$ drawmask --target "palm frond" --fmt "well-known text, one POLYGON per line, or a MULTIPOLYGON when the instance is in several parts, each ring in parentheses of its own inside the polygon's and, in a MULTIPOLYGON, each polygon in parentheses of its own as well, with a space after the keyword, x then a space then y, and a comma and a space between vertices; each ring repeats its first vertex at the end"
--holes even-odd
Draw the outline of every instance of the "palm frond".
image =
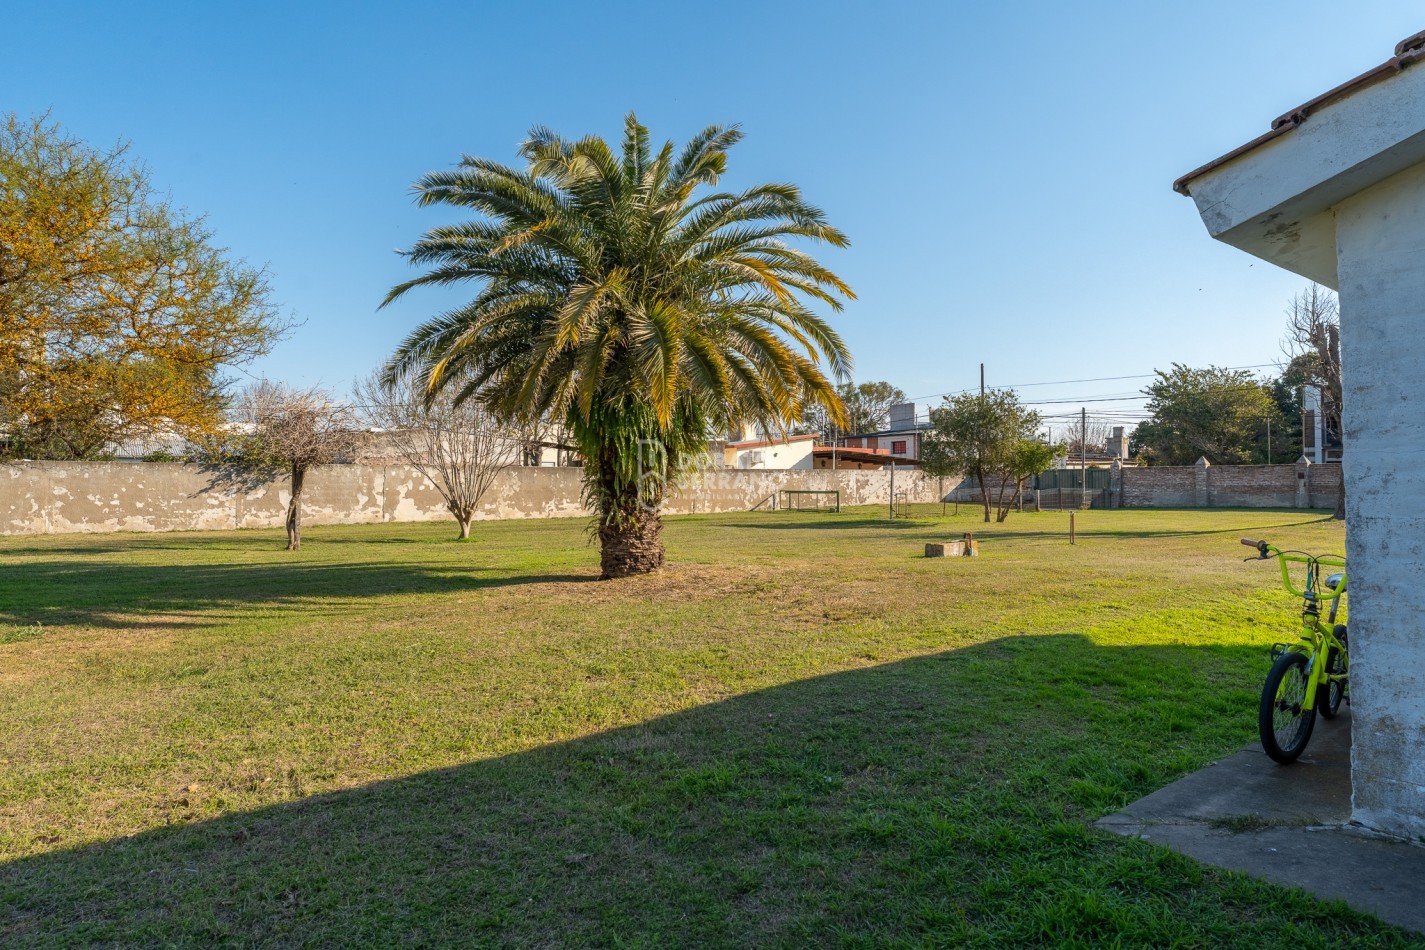
POLYGON ((478 290, 467 305, 433 317, 410 334, 392 357, 387 371, 416 374, 431 392, 450 388, 457 400, 477 399, 508 421, 551 412, 566 422, 582 446, 590 495, 605 514, 620 507, 632 477, 627 454, 648 439, 665 448, 674 467, 713 433, 710 428, 748 419, 772 428, 788 424, 810 404, 825 405, 837 419, 843 414, 832 379, 844 380, 852 363, 844 341, 812 306, 838 311, 854 294, 846 283, 805 249, 809 243, 845 247, 848 239, 790 183, 768 183, 738 192, 713 191, 727 167, 728 150, 743 136, 738 126, 711 125, 677 149, 670 141, 655 149, 648 129, 629 112, 617 150, 596 136, 568 139, 536 125, 518 149, 522 168, 465 155, 456 167, 428 173, 413 185, 418 204, 467 208, 474 219, 431 229, 404 254, 422 273, 391 288, 382 306, 421 287, 470 283, 478 290))

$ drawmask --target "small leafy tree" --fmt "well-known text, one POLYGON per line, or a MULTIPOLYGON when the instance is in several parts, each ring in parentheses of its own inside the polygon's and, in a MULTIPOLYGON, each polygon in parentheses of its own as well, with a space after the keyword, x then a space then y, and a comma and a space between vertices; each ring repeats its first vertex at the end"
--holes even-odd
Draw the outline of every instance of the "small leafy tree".
MULTIPOLYGON (((1022 439, 1015 448, 1006 470, 1007 476, 1013 479, 1014 487, 1011 498, 1022 498, 1025 485, 1033 477, 1051 467, 1056 456, 1062 449, 1050 443, 1040 440, 1036 437, 1022 439)), ((1008 513, 1007 503, 1002 498, 997 516, 997 521, 1004 521, 1008 513)))
POLYGON ((366 420, 380 431, 392 450, 433 484, 459 525, 459 539, 468 540, 475 509, 500 473, 522 461, 528 440, 526 433, 500 426, 479 400, 456 401, 454 391, 447 389, 432 395, 409 373, 402 373, 386 383, 379 372, 357 384, 356 395, 366 420))
POLYGON ((336 403, 328 393, 318 388, 298 389, 264 380, 245 390, 237 400, 233 422, 218 446, 222 462, 267 480, 284 471, 290 474, 291 492, 286 514, 287 550, 300 549, 302 499, 306 475, 313 466, 328 464, 352 456, 359 440, 356 417, 350 408, 336 403))
POLYGON ((1041 416, 1025 407, 1013 390, 990 390, 982 394, 970 393, 945 398, 944 404, 930 413, 933 428, 923 436, 921 451, 922 471, 933 476, 959 475, 973 477, 979 489, 984 510, 984 522, 989 523, 993 509, 998 522, 1004 522, 1025 481, 1051 464, 1055 449, 1038 438, 1041 416))

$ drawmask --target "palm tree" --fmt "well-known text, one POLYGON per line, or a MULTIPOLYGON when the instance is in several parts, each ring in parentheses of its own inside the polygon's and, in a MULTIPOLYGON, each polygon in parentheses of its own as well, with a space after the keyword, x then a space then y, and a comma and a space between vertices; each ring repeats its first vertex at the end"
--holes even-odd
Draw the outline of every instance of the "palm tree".
POLYGON ((843 340, 807 303, 818 300, 836 310, 854 294, 840 278, 784 238, 846 246, 849 241, 790 184, 765 184, 737 193, 709 192, 726 168, 726 151, 742 137, 737 127, 710 126, 692 138, 676 156, 671 141, 652 154, 648 130, 628 115, 620 155, 598 136, 569 141, 537 126, 520 148, 523 169, 467 155, 454 170, 429 173, 413 185, 419 205, 451 205, 479 212, 477 219, 430 230, 404 255, 427 272, 391 289, 385 304, 420 286, 472 282, 480 285, 473 301, 425 322, 407 338, 387 365, 390 376, 414 371, 432 394, 454 388, 457 399, 478 399, 505 423, 563 418, 584 458, 586 503, 597 513, 604 578, 650 572, 665 561, 658 510, 666 486, 706 450, 709 437, 739 421, 755 421, 773 432, 797 420, 808 406, 825 405, 838 420, 845 419, 834 385, 822 372, 823 360, 837 380, 848 379, 851 361, 843 340))

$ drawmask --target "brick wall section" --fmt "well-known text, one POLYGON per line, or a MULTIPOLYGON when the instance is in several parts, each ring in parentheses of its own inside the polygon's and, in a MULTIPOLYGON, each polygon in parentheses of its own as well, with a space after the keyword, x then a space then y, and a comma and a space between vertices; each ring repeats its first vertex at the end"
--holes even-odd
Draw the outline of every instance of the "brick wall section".
POLYGON ((1122 487, 1119 506, 1126 508, 1151 507, 1189 507, 1195 505, 1194 481, 1194 468, 1190 466, 1156 466, 1145 468, 1125 468, 1122 472, 1122 487))
MULTIPOLYGON (((1207 505, 1213 507, 1298 507, 1298 466, 1294 464, 1244 466, 1211 466, 1207 468, 1207 505)), ((1196 466, 1157 466, 1122 469, 1121 507, 1195 507, 1200 503, 1196 487, 1196 466)), ((1306 476, 1306 508, 1334 510, 1341 476, 1341 466, 1337 464, 1302 466, 1306 476)))

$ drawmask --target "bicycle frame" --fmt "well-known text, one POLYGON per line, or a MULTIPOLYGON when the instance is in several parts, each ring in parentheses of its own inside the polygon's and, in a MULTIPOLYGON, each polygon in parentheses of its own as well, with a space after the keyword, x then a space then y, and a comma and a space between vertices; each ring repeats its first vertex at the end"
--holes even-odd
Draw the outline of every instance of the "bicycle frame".
POLYGON ((1282 550, 1265 542, 1251 542, 1244 538, 1243 543, 1258 548, 1260 559, 1277 558, 1280 566, 1283 586, 1287 591, 1303 599, 1302 628, 1297 644, 1277 644, 1272 651, 1274 657, 1286 652, 1298 652, 1307 655, 1308 685, 1301 706, 1307 710, 1314 709, 1321 688, 1333 681, 1344 682, 1349 678, 1349 656, 1347 648, 1335 637, 1334 624, 1341 597, 1346 592, 1345 559, 1335 555, 1314 556, 1282 550), (1341 584, 1324 594, 1317 591, 1322 567, 1340 567, 1343 573, 1341 584), (1295 563, 1306 564, 1307 572, 1303 589, 1296 589, 1290 575, 1290 565, 1295 563), (1342 658, 1343 672, 1335 675, 1330 673, 1324 659, 1334 647, 1342 658), (1320 611, 1322 600, 1331 602, 1327 622, 1321 620, 1320 611))

